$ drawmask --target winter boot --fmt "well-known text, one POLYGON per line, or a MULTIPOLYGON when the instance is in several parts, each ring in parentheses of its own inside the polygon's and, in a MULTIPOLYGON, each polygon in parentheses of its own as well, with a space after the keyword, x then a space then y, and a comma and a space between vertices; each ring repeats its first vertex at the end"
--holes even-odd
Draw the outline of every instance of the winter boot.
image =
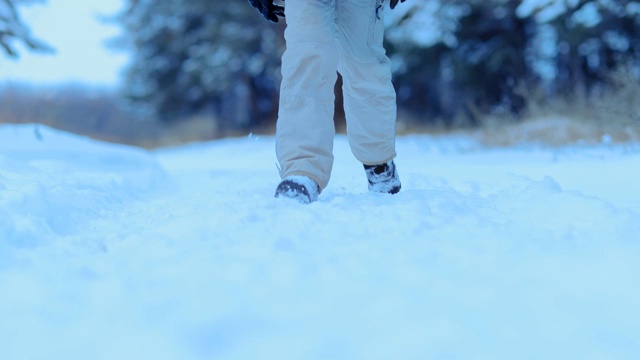
POLYGON ((401 183, 399 179, 395 164, 393 160, 392 160, 384 164, 376 165, 364 165, 364 166, 368 181, 368 185, 369 191, 376 192, 394 194, 398 193, 401 188, 401 183))
POLYGON ((282 181, 278 186, 275 193, 275 198, 287 198, 296 200, 303 204, 308 204, 317 200, 320 190, 320 189, 316 182, 308 177, 304 176, 291 176, 282 180, 282 181))

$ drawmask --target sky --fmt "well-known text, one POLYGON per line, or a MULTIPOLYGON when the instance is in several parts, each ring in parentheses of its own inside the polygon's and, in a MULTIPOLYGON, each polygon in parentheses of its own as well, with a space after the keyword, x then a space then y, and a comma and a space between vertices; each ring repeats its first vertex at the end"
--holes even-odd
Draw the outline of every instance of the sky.
POLYGON ((44 3, 21 7, 20 11, 24 21, 31 29, 36 38, 47 43, 57 51, 53 54, 44 54, 30 52, 20 47, 20 57, 15 60, 0 56, 0 83, 11 82, 24 82, 39 85, 52 85, 62 83, 82 83, 101 86, 116 86, 119 80, 119 73, 129 58, 125 52, 117 52, 107 47, 106 42, 121 31, 116 24, 106 23, 99 18, 117 13, 123 5, 123 0, 84 0, 80 1, 62 0, 48 0, 44 3))

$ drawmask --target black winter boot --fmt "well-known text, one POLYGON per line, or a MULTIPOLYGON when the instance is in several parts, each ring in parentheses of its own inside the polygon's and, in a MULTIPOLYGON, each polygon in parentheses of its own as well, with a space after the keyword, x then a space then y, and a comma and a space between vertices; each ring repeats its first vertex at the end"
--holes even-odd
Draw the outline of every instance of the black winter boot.
POLYGON ((296 200, 304 204, 308 204, 317 200, 320 190, 320 189, 316 182, 308 177, 304 176, 291 176, 282 180, 282 181, 278 186, 275 193, 275 198, 287 198, 296 200))
POLYGON ((392 160, 384 164, 376 165, 364 165, 364 166, 368 181, 368 185, 369 191, 376 192, 394 194, 398 193, 401 188, 401 183, 399 179, 395 164, 393 160, 392 160))

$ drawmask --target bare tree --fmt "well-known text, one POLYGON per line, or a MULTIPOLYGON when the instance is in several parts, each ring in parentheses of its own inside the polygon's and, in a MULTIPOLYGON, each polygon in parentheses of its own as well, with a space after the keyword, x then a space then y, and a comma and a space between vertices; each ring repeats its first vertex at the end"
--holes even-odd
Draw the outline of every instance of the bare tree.
POLYGON ((30 30, 23 22, 18 11, 17 7, 21 5, 39 2, 39 0, 0 0, 0 47, 6 56, 15 58, 19 56, 16 47, 17 44, 21 44, 30 50, 35 51, 53 51, 50 47, 41 41, 34 38, 31 34, 30 30))

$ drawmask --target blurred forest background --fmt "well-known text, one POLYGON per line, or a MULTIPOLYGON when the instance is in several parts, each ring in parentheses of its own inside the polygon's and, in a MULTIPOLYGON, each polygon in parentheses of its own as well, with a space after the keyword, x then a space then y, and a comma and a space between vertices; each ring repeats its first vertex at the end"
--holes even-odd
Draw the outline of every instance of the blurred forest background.
MULTIPOLYGON (((538 137, 552 144, 569 142, 640 141, 640 2, 619 0, 449 0, 408 0, 394 10, 386 9, 386 48, 391 59, 399 111, 399 133, 432 132, 481 129, 485 141, 505 145, 538 137)), ((124 10, 110 19, 122 27, 122 35, 111 44, 132 57, 118 90, 86 88, 81 85, 41 88, 9 83, 0 88, 0 122, 36 122, 106 140, 151 147, 254 133, 272 133, 277 115, 281 55, 284 50, 284 23, 274 24, 265 21, 245 0, 221 2, 206 0, 127 0, 124 10)), ((49 52, 45 34, 32 34, 20 16, 20 8, 34 0, 0 0, 0 66, 5 57, 18 57, 17 48, 49 52)), ((336 125, 339 131, 345 130, 339 81, 336 85, 336 125)))

